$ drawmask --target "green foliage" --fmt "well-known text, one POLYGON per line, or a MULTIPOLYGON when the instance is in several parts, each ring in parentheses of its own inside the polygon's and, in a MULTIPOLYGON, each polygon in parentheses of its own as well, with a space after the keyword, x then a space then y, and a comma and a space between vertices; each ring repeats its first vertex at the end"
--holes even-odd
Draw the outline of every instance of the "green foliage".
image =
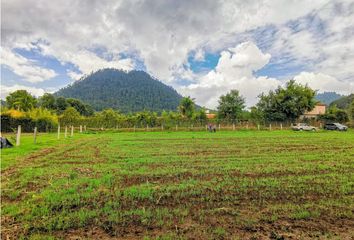
POLYGON ((325 114, 320 116, 319 119, 323 120, 326 122, 336 122, 345 123, 349 121, 349 116, 347 112, 347 111, 338 108, 334 105, 335 106, 330 106, 325 114))
POLYGON ((316 102, 314 98, 316 92, 314 91, 306 85, 297 84, 294 80, 291 80, 287 83, 285 89, 280 86, 274 91, 271 91, 266 95, 262 93, 259 97, 260 99, 257 104, 257 108, 263 113, 265 119, 271 121, 280 121, 291 120, 293 121, 306 112, 311 110, 315 107, 316 102))
POLYGON ((330 105, 330 107, 336 106, 337 108, 344 109, 348 109, 351 104, 354 100, 354 93, 351 94, 347 96, 342 97, 337 100, 333 101, 330 105))
POLYGON ((63 113, 65 110, 66 109, 70 106, 69 105, 65 98, 63 97, 58 97, 56 100, 56 106, 57 114, 59 114, 59 115, 63 113))
POLYGON ((200 109, 200 110, 196 112, 193 116, 193 120, 196 122, 200 123, 201 124, 205 124, 207 120, 206 110, 203 108, 200 109))
POLYGON ((82 103, 80 100, 72 98, 65 99, 68 104, 68 106, 70 106, 76 109, 80 114, 80 115, 85 116, 92 116, 94 114, 94 110, 93 109, 90 105, 82 103))
POLYGON ((55 96, 49 93, 45 93, 42 97, 39 98, 39 106, 43 108, 51 110, 56 110, 57 108, 55 96))
POLYGON ((182 97, 171 87, 165 85, 159 81, 153 78, 143 71, 134 71, 126 72, 114 69, 104 69, 96 72, 73 84, 58 91, 55 95, 70 98, 76 98, 92 106, 95 110, 99 111, 110 108, 120 111, 124 113, 144 111, 145 110, 161 112, 163 110, 174 110, 177 108, 179 101, 182 97))
POLYGON ((64 114, 60 116, 59 121, 62 126, 67 126, 74 125, 78 123, 80 119, 80 115, 78 111, 74 108, 73 107, 69 107, 62 113, 64 114))
POLYGON ((245 99, 241 96, 240 95, 238 90, 231 90, 230 92, 225 95, 222 95, 219 100, 219 106, 217 107, 219 120, 220 119, 225 119, 234 122, 239 118, 242 112, 245 107, 245 99))
POLYGON ((35 97, 31 95, 25 90, 18 90, 16 91, 11 93, 6 97, 6 101, 9 108, 13 108, 18 110, 27 111, 35 107, 37 103, 37 101, 35 97))
POLYGON ((182 98, 178 107, 178 109, 182 116, 188 118, 186 119, 191 119, 193 116, 195 110, 195 106, 194 99, 188 96, 189 97, 184 97, 182 98))

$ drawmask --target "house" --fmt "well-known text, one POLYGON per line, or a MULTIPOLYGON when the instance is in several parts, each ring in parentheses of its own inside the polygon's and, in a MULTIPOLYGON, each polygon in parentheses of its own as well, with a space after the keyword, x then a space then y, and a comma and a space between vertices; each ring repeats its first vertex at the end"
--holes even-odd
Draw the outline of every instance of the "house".
POLYGON ((210 113, 206 113, 207 120, 208 119, 212 119, 216 118, 216 114, 210 113))
POLYGON ((302 118, 315 118, 326 113, 326 105, 322 103, 317 103, 314 108, 310 111, 303 113, 305 114, 300 117, 302 118))

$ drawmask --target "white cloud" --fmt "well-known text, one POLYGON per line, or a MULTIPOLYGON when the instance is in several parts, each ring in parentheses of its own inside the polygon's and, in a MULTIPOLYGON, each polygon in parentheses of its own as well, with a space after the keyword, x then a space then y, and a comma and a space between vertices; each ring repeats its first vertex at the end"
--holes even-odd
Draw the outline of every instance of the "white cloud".
POLYGON ((16 74, 21 77, 28 82, 35 83, 44 81, 54 77, 57 75, 54 70, 45 68, 38 66, 35 62, 28 59, 6 48, 1 48, 1 64, 7 67, 11 70, 16 74))
POLYGON ((26 86, 16 84, 12 86, 9 86, 1 85, 0 90, 1 88, 0 95, 1 99, 5 99, 10 93, 15 91, 18 90, 26 90, 31 94, 37 97, 41 96, 47 91, 43 90, 45 89, 26 86))
POLYGON ((273 78, 261 77, 254 77, 253 72, 258 70, 265 66, 269 61, 271 57, 270 54, 263 54, 253 42, 244 42, 235 47, 222 52, 216 68, 200 78, 199 82, 179 89, 184 94, 196 98, 196 102, 210 108, 215 108, 217 105, 218 99, 221 95, 226 93, 233 89, 237 89, 246 99, 247 105, 250 106, 256 103, 257 97, 261 92, 268 91, 278 86, 281 82, 273 78))
POLYGON ((322 73, 302 72, 300 74, 294 77, 294 81, 295 80, 299 83, 304 84, 302 85, 308 84, 308 86, 315 90, 318 90, 319 92, 332 91, 336 91, 337 93, 344 94, 349 94, 354 92, 354 82, 350 82, 340 81, 333 77, 322 73))
MULTIPOLYGON (((114 66, 118 68, 131 68, 131 60, 121 60, 111 63, 94 56, 82 49, 90 49, 96 46, 103 46, 111 53, 116 54, 124 52, 136 52, 139 58, 143 60, 148 72, 164 81, 173 81, 175 72, 179 70, 186 63, 190 52, 200 48, 217 49, 225 49, 230 40, 234 42, 235 34, 269 24, 281 24, 309 13, 323 5, 324 1, 318 0, 284 1, 247 1, 239 0, 221 1, 207 0, 202 2, 198 0, 184 1, 165 0, 147 1, 142 0, 122 1, 97 0, 87 1, 83 0, 69 1, 52 0, 50 5, 44 0, 5 0, 2 4, 3 12, 2 44, 12 48, 16 45, 22 45, 42 39, 49 43, 47 53, 65 62, 71 62, 79 67, 83 74, 87 73, 87 69, 96 66, 114 66), (92 61, 83 67, 82 62, 88 60, 92 61)), ((197 57, 201 57, 200 53, 197 57)))

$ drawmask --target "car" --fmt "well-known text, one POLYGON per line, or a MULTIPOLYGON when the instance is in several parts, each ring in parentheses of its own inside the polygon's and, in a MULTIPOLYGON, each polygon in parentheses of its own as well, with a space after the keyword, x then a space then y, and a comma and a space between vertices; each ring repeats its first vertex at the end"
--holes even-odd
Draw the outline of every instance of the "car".
POLYGON ((294 124, 291 128, 293 129, 291 130, 298 131, 316 131, 317 129, 316 127, 308 125, 309 124, 303 123, 296 123, 298 124, 294 124))
POLYGON ((334 130, 343 131, 347 131, 348 127, 342 124, 338 123, 328 123, 324 125, 324 129, 327 130, 334 130))

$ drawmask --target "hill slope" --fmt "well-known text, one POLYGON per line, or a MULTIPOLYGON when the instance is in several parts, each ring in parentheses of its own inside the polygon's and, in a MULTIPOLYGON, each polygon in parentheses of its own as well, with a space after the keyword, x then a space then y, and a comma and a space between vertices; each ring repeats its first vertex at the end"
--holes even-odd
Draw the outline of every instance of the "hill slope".
POLYGON ((341 95, 335 92, 322 92, 324 93, 320 93, 316 94, 315 99, 327 105, 328 105, 334 101, 344 96, 342 95, 341 95))
POLYGON ((126 72, 114 69, 103 69, 91 74, 88 76, 58 91, 55 95, 59 96, 77 98, 91 105, 97 111, 108 108, 112 108, 126 113, 147 110, 157 111, 168 110, 176 110, 177 107, 182 96, 177 93, 174 89, 154 79, 149 75, 143 71, 136 71, 126 72))
POLYGON ((334 101, 330 104, 330 106, 334 106, 335 105, 339 108, 343 109, 347 109, 351 103, 353 100, 354 102, 354 93, 351 94, 347 96, 345 96, 334 101))

